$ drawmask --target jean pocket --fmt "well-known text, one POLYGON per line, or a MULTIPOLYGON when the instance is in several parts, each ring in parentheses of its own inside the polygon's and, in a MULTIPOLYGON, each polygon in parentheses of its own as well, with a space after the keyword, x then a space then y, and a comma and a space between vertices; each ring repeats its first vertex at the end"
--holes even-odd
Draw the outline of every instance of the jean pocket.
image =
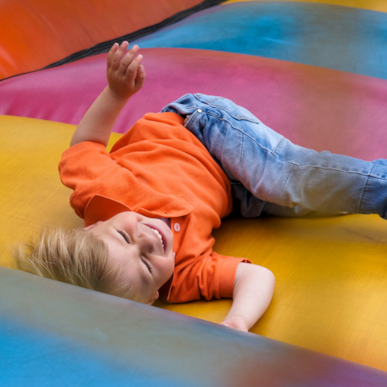
POLYGON ((209 96, 201 94, 195 94, 195 96, 199 101, 208 105, 212 108, 221 110, 225 112, 234 119, 240 121, 245 120, 243 121, 248 121, 254 123, 259 124, 260 122, 257 117, 256 117, 250 112, 246 109, 236 104, 232 101, 226 98, 221 97, 209 96))

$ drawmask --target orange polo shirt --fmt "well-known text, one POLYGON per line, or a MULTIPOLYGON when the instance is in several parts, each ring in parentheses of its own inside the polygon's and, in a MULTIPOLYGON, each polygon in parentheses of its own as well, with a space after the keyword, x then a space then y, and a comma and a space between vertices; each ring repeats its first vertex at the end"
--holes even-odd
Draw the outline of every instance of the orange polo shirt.
POLYGON ((86 226, 94 223, 99 220, 106 220, 120 212, 130 210, 151 218, 170 218, 173 237, 173 249, 176 254, 173 277, 168 290, 167 301, 177 303, 201 299, 222 298, 232 298, 236 268, 240 262, 248 262, 245 259, 223 256, 212 251, 214 240, 211 234, 213 229, 220 226, 221 218, 227 216, 232 209, 232 200, 229 180, 200 141, 183 126, 183 118, 176 114, 168 113, 147 114, 141 119, 124 135, 120 138, 108 154, 104 145, 93 142, 82 142, 68 149, 63 153, 59 168, 61 179, 64 185, 74 190, 70 198, 70 202, 77 215, 85 219, 86 226))

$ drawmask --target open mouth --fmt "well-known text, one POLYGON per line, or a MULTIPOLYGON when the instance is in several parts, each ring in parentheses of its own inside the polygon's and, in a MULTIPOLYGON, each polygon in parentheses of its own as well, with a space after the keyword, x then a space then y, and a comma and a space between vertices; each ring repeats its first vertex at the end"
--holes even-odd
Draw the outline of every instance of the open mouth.
POLYGON ((152 230, 156 235, 159 239, 161 243, 164 253, 166 252, 166 239, 163 233, 159 230, 153 227, 154 226, 147 225, 148 227, 152 229, 152 230))

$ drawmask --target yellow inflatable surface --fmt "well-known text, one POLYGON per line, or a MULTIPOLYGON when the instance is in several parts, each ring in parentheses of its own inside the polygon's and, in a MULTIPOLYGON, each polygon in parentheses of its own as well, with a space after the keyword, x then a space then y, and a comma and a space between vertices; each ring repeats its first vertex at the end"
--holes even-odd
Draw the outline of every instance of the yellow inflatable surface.
MULTIPOLYGON (((387 12, 387 2, 384 0, 282 0, 280 1, 297 2, 306 2, 315 3, 326 4, 351 7, 365 9, 382 12, 387 12)), ((248 1, 262 1, 269 2, 275 0, 228 0, 221 4, 248 1)))
MULTIPOLYGON (((387 371, 387 307, 387 222, 376 216, 349 215, 340 217, 291 219, 270 217, 254 219, 233 218, 225 219, 220 229, 215 231, 216 251, 224 254, 245 257, 272 270, 277 280, 275 293, 273 301, 263 318, 253 327, 252 332, 387 371)), ((2 216, 2 224, 0 230, 0 266, 13 267, 10 251, 14 242, 27 240, 46 224, 60 225, 71 228, 81 227, 83 223, 75 214, 69 205, 70 190, 61 185, 57 169, 61 154, 69 145, 75 126, 35 119, 6 116, 0 116, 1 139, 0 162, 0 209, 2 216)), ((158 302, 156 306, 215 322, 221 322, 230 307, 231 300, 210 301, 178 305, 168 305, 158 302)), ((120 134, 112 134, 110 146, 119 138, 120 134)))

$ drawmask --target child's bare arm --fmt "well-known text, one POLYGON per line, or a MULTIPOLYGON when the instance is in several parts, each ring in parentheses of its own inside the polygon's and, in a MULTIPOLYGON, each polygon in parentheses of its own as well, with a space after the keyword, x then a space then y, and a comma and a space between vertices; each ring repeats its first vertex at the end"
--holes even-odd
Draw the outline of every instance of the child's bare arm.
POLYGON ((257 322, 267 309, 273 296, 275 281, 274 275, 267 269, 261 266, 244 263, 240 263, 237 268, 235 279, 235 285, 233 293, 233 304, 222 325, 245 331, 247 331, 257 322))
POLYGON ((139 48, 135 45, 121 58, 128 46, 128 42, 123 42, 120 46, 116 43, 113 45, 108 54, 107 61, 107 73, 108 85, 102 92, 86 113, 79 124, 72 138, 70 146, 85 141, 92 141, 101 143, 107 145, 113 126, 119 114, 131 96, 141 89, 145 79, 145 74, 144 67, 140 64, 142 59, 142 55, 135 56, 139 48))

